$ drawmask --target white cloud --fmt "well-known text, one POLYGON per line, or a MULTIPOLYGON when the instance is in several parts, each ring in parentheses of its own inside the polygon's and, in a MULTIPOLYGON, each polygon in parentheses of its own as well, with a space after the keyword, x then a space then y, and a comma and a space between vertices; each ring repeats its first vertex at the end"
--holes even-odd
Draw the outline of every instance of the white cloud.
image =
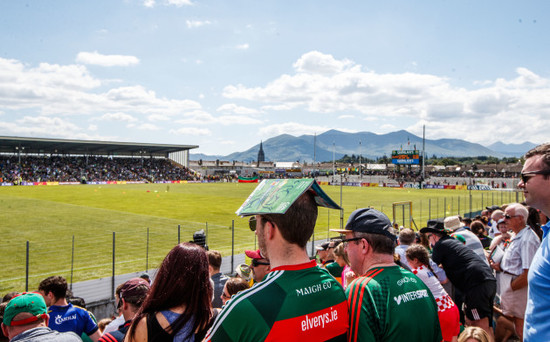
POLYGON ((255 109, 237 105, 232 103, 228 104, 225 104, 218 107, 216 111, 218 112, 234 114, 243 115, 256 115, 261 114, 261 112, 255 109))
POLYGON ((150 8, 154 7, 155 5, 155 0, 144 0, 143 3, 144 6, 150 8))
POLYGON ((82 52, 78 53, 76 60, 77 63, 87 64, 92 65, 96 65, 108 67, 115 66, 131 66, 136 65, 140 62, 138 58, 134 56, 122 55, 104 55, 99 53, 97 51, 93 52, 82 52))
POLYGON ((141 123, 143 124, 136 125, 135 128, 141 130, 157 131, 161 129, 157 126, 153 124, 147 123, 141 123))
POLYGON ((356 117, 353 115, 341 115, 337 117, 339 118, 337 119, 352 119, 356 117))
POLYGON ((245 50, 249 49, 249 44, 247 43, 244 44, 236 45, 235 48, 241 50, 245 50))
POLYGON ((276 124, 260 128, 259 131, 260 136, 273 137, 282 134, 288 134, 297 136, 306 134, 310 134, 321 133, 331 129, 330 127, 307 125, 295 122, 289 122, 281 124, 276 124))
POLYGON ((105 121, 117 121, 131 123, 137 122, 138 120, 132 116, 128 114, 120 112, 115 112, 117 113, 107 113, 98 118, 98 120, 105 121))
POLYGON ((262 122, 264 121, 244 116, 236 115, 225 115, 220 117, 219 117, 217 121, 223 125, 256 125, 264 123, 262 122))
POLYGON ((195 111, 190 111, 183 114, 181 119, 174 121, 179 124, 188 125, 203 125, 216 123, 217 119, 209 113, 201 110, 193 110, 195 111))
POLYGON ((98 126, 94 124, 90 124, 88 127, 88 130, 91 131, 96 131, 98 130, 98 126))
POLYGON ((6 122, 0 121, 0 131, 5 131, 12 135, 25 136, 56 137, 62 138, 85 139, 92 139, 93 137, 83 133, 81 128, 73 123, 63 118, 56 117, 36 116, 25 116, 12 122, 6 122))
MULTIPOLYGON (((510 142, 522 142, 533 136, 544 137, 543 127, 550 121, 550 80, 522 67, 516 69, 516 77, 509 79, 500 78, 490 82, 476 82, 471 89, 453 86, 450 79, 433 75, 407 72, 398 74, 380 73, 369 70, 347 59, 337 60, 331 55, 314 51, 303 54, 294 64, 295 73, 284 74, 262 86, 250 87, 240 84, 226 86, 223 91, 223 97, 235 100, 246 100, 263 110, 301 110, 312 113, 325 113, 329 115, 353 115, 359 119, 380 122, 384 130, 394 128, 401 129, 413 122, 437 123, 433 138, 457 138, 487 144, 503 139, 499 134, 482 134, 473 127, 492 127, 506 125, 515 129, 505 139, 510 142), (517 119, 535 117, 542 121, 535 121, 541 129, 533 129, 532 125, 517 126, 517 119)), ((304 133, 309 130, 287 124, 288 131, 274 125, 264 129, 270 132, 294 132, 304 133)), ((422 133, 418 125, 413 125, 414 133, 422 133)), ((547 141, 546 137, 536 141, 547 141)))
POLYGON ((166 115, 162 114, 152 114, 147 117, 147 120, 154 122, 157 121, 166 121, 170 120, 170 117, 166 115))
POLYGON ((177 129, 173 129, 169 130, 170 134, 179 135, 183 135, 202 136, 208 136, 212 135, 212 133, 209 129, 192 127, 184 127, 182 128, 177 129))
POLYGON ((211 24, 211 22, 207 20, 202 21, 200 20, 186 20, 186 24, 188 28, 193 29, 191 28, 196 28, 211 24))
POLYGON ((165 4, 169 5, 173 5, 178 7, 187 6, 193 5, 193 2, 189 0, 165 0, 165 4))

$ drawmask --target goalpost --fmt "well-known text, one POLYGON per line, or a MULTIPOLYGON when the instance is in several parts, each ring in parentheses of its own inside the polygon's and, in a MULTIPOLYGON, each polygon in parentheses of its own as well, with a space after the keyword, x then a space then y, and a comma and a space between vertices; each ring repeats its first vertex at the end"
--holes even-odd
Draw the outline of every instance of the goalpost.
POLYGON ((419 230, 413 218, 412 201, 404 201, 402 202, 396 202, 392 203, 393 215, 393 224, 397 223, 398 225, 406 228, 410 228, 414 230, 419 230), (413 227, 414 224, 414 229, 413 227))

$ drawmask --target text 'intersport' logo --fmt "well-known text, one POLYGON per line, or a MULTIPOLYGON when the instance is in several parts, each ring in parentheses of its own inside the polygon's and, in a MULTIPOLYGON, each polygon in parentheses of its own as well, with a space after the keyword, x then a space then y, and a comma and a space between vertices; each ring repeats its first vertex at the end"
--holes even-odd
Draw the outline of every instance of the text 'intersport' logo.
POLYGON ((403 303, 407 303, 407 302, 428 297, 428 291, 426 290, 416 290, 418 291, 413 291, 402 294, 396 297, 394 297, 395 302, 396 301, 397 305, 400 305, 403 301, 403 303))

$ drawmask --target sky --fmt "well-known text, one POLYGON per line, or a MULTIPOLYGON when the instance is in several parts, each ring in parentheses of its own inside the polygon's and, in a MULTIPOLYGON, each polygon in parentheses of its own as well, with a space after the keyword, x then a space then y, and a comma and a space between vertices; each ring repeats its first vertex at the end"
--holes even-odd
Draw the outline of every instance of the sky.
POLYGON ((382 134, 404 129, 421 137, 425 125, 427 139, 457 138, 487 146, 498 141, 517 144, 529 141, 537 144, 549 141, 550 111, 550 1, 471 0, 360 0, 356 1, 288 0, 133 0, 55 1, 0 1, 0 136, 30 137, 189 145, 200 145, 191 152, 218 156, 246 150, 264 140, 284 133, 293 135, 320 134, 331 129, 349 132, 370 132, 382 134))

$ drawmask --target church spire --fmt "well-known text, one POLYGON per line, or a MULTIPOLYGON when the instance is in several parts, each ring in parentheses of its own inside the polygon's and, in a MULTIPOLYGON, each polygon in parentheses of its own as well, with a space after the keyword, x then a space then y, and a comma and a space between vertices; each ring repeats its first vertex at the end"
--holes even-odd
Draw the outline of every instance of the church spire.
POLYGON ((261 141, 259 150, 257 158, 257 163, 264 162, 265 160, 265 155, 263 149, 263 142, 261 141))

